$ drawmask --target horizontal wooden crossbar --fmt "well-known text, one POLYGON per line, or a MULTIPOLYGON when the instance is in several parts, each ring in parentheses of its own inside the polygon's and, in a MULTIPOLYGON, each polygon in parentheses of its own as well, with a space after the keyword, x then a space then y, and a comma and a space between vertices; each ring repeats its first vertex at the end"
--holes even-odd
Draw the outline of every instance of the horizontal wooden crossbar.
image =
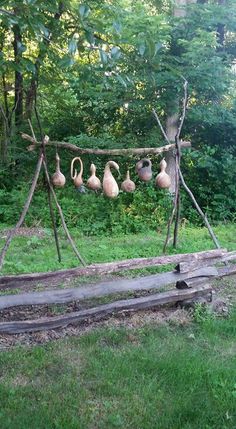
MULTIPOLYGON (((131 155, 137 155, 144 156, 150 154, 159 154, 170 151, 175 149, 176 144, 169 144, 161 147, 141 148, 131 148, 123 149, 125 148, 117 149, 102 149, 82 148, 68 142, 52 141, 49 140, 44 146, 55 146, 59 148, 63 148, 81 155, 85 154, 96 155, 122 156, 131 155)), ((42 143, 36 140, 28 134, 22 133, 21 135, 23 139, 30 141, 32 144, 28 148, 28 150, 33 150, 37 146, 41 145, 42 143)), ((191 147, 191 142, 187 141, 181 141, 180 144, 181 148, 187 148, 191 147)))

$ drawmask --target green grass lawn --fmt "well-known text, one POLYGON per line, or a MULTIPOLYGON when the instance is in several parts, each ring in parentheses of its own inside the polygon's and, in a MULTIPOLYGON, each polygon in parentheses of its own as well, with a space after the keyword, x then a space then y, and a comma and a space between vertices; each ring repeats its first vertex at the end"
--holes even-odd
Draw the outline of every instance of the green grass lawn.
MULTIPOLYGON (((108 429, 112 428, 151 429, 236 429, 236 310, 232 310, 228 318, 215 318, 197 308, 192 323, 182 326, 171 323, 159 324, 155 322, 138 328, 120 327, 100 327, 78 337, 68 337, 39 346, 25 347, 16 347, 0 353, 0 429, 108 429)), ((56 262, 52 232, 46 232, 46 237, 17 237, 10 247, 3 273, 14 273, 53 270, 77 265, 77 261, 62 234, 63 264, 56 262)), ((88 238, 79 236, 73 231, 77 244, 88 263, 157 255, 162 253, 164 234, 152 233, 116 237, 88 238)), ((181 253, 205 250, 214 247, 205 229, 185 227, 181 229, 178 250, 169 249, 169 253, 181 253)), ((226 225, 215 229, 222 246, 231 250, 236 249, 236 225, 226 225)))
POLYGON ((124 428, 141 429, 232 429, 236 427, 236 360, 235 355, 236 311, 228 319, 205 318, 203 322, 190 324, 186 326, 154 325, 135 329, 117 328, 97 329, 80 337, 73 337, 30 348, 19 348, 0 354, 1 373, 0 378, 0 396, 1 400, 0 421, 0 429, 96 429, 124 428))
MULTIPOLYGON (((62 263, 58 263, 56 254, 53 235, 50 230, 45 230, 45 237, 15 237, 6 256, 2 274, 24 273, 38 271, 48 271, 78 266, 79 263, 62 232, 60 231, 62 256, 63 258, 62 263)), ((140 234, 132 235, 96 237, 80 237, 75 229, 72 234, 79 249, 82 255, 88 263, 102 262, 132 258, 154 256, 162 254, 163 245, 165 238, 165 232, 150 232, 140 234)), ((213 249, 214 245, 205 228, 185 227, 180 230, 178 249, 173 249, 171 244, 168 249, 168 253, 185 253, 213 249)), ((220 241, 221 245, 229 250, 236 250, 236 224, 217 226, 215 231, 220 241)), ((0 246, 3 245, 3 239, 0 239, 0 246)))

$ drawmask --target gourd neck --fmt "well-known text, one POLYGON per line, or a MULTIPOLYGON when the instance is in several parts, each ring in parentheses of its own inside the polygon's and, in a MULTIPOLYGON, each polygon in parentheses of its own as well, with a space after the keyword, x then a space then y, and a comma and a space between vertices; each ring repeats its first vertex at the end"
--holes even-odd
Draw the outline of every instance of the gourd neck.
POLYGON ((92 163, 90 167, 90 171, 92 176, 95 176, 96 172, 96 166, 92 163))
POLYGON ((56 154, 56 173, 60 173, 60 158, 57 152, 56 154))
POLYGON ((105 167, 105 172, 110 172, 108 173, 112 174, 111 171, 111 167, 112 167, 118 171, 119 171, 119 166, 116 162, 112 161, 108 161, 105 167))
POLYGON ((77 176, 77 175, 81 177, 83 173, 83 165, 82 161, 80 157, 76 157, 72 160, 71 165, 71 178, 74 180, 77 176), (80 171, 78 175, 77 173, 77 169, 74 170, 74 163, 75 161, 79 161, 80 165, 80 171))
POLYGON ((160 168, 162 173, 165 172, 167 165, 167 164, 164 158, 163 158, 161 162, 160 163, 160 168))

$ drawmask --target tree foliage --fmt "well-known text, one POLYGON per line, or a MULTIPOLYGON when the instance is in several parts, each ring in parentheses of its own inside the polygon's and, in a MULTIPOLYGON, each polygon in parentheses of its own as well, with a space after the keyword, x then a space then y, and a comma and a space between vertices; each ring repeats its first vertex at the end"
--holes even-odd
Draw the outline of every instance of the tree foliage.
MULTIPOLYGON (((36 101, 41 116, 44 132, 49 134, 51 138, 72 140, 80 145, 104 147, 151 146, 163 144, 163 139, 151 113, 152 109, 156 109, 165 124, 170 108, 179 111, 182 95, 183 78, 188 80, 189 94, 187 116, 183 130, 183 137, 191 139, 193 149, 184 159, 184 166, 187 179, 200 202, 214 219, 232 219, 235 211, 236 192, 233 186, 236 176, 234 164, 236 131, 235 76, 236 36, 236 0, 214 0, 194 2, 187 2, 185 13, 175 13, 176 7, 171 1, 157 0, 134 1, 130 0, 120 0, 116 2, 89 0, 83 3, 75 1, 6 0, 1 2, 0 15, 0 101, 1 159, 5 167, 17 163, 16 175, 22 173, 23 184, 34 161, 34 154, 26 154, 24 144, 18 134, 19 130, 28 131, 27 117, 34 121, 34 106, 36 101), (226 187, 230 192, 226 199, 224 191, 226 187)), ((11 187, 6 174, 3 182, 9 191, 11 187)), ((185 204, 185 211, 191 217, 191 208, 185 204)), ((66 166, 69 155, 63 154, 66 166)))

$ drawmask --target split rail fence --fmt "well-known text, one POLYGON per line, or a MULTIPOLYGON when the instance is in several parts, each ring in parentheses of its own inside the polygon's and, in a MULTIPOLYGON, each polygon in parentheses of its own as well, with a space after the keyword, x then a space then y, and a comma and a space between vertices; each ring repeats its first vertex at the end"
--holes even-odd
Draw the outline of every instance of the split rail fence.
POLYGON ((82 322, 96 320, 122 312, 128 313, 140 310, 151 309, 167 304, 173 304, 196 299, 197 298, 212 295, 212 279, 236 274, 236 266, 231 263, 236 260, 236 252, 229 252, 225 249, 217 249, 197 253, 160 256, 148 258, 139 258, 101 264, 97 264, 52 272, 25 274, 12 276, 0 276, 0 289, 5 291, 0 297, 0 313, 7 309, 27 306, 57 304, 63 304, 111 295, 141 291, 149 291, 148 295, 136 298, 126 298, 108 303, 99 305, 95 307, 67 313, 59 316, 42 317, 32 320, 17 320, 6 322, 0 322, 0 333, 11 334, 61 328, 82 322), (163 266, 176 263, 175 269, 171 271, 129 279, 125 279, 100 281, 94 284, 84 286, 62 289, 45 290, 41 292, 34 291, 15 294, 11 294, 10 290, 39 285, 58 284, 68 280, 82 276, 92 276, 105 275, 126 270, 163 266), (172 284, 176 285, 173 289, 155 293, 160 289, 172 284), (5 294, 8 289, 10 294, 5 294))

